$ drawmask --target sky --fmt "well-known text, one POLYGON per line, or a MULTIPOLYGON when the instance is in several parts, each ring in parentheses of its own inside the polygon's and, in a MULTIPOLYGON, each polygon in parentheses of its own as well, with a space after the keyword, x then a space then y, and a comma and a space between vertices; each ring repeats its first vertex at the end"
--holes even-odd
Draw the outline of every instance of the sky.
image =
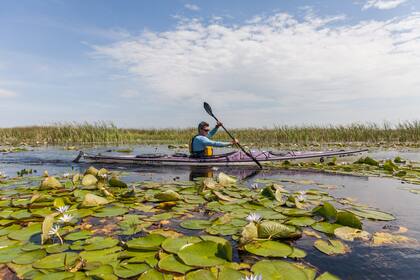
POLYGON ((396 123, 420 119, 420 0, 228 0, 164 0, 146 1, 128 0, 90 1, 74 0, 0 0, 0 127, 6 127, 76 122, 110 122, 120 127, 143 128, 191 127, 203 120, 212 121, 202 108, 203 101, 210 103, 215 114, 229 127, 270 127, 286 125, 331 125, 357 123, 396 123))

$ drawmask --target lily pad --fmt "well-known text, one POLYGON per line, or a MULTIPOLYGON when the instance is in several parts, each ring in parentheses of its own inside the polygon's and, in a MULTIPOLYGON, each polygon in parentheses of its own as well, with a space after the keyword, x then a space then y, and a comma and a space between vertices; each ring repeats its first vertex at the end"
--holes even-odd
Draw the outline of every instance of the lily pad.
POLYGON ((114 247, 116 245, 119 243, 119 240, 109 237, 106 238, 102 237, 92 237, 94 238, 87 239, 85 240, 85 244, 84 249, 87 251, 96 250, 100 250, 114 247))
POLYGON ((41 224, 39 223, 34 223, 36 224, 32 224, 24 228, 17 230, 11 231, 8 235, 9 238, 12 239, 22 241, 27 241, 34 235, 41 233, 41 224))
POLYGON ((50 176, 46 178, 42 181, 42 182, 39 188, 39 190, 57 189, 62 187, 62 184, 54 177, 50 176))
POLYGON ((209 270, 201 269, 200 270, 194 271, 187 274, 185 279, 188 280, 217 280, 217 279, 209 270))
POLYGON ((253 273, 257 275, 261 275, 263 279, 278 280, 306 280, 308 279, 304 270, 293 264, 288 262, 278 260, 276 261, 267 260, 263 260, 254 264, 251 269, 253 273))
POLYGON ((194 236, 182 236, 184 237, 172 238, 167 238, 167 239, 163 241, 162 245, 161 245, 164 250, 170 253, 178 253, 179 250, 183 247, 189 244, 192 244, 200 242, 202 240, 198 237, 194 236))
POLYGON ((312 225, 310 226, 314 229, 321 232, 329 234, 334 234, 334 230, 337 228, 342 227, 342 225, 336 224, 332 224, 325 222, 319 222, 312 225))
POLYGON ((21 253, 20 245, 13 245, 4 248, 0 248, 0 264, 3 263, 9 263, 21 253))
POLYGON ((127 247, 133 249, 150 251, 154 251, 159 249, 162 242, 166 239, 164 236, 156 234, 150 234, 144 237, 142 237, 136 238, 131 240, 126 243, 127 247))
POLYGON ((391 214, 384 212, 376 210, 369 209, 363 208, 353 208, 347 210, 352 213, 363 218, 371 219, 373 220, 388 221, 395 220, 395 217, 391 214))
POLYGON ((182 248, 178 253, 178 255, 184 263, 191 266, 204 267, 209 267, 223 264, 227 261, 219 257, 221 254, 218 243, 211 241, 200 241, 202 242, 195 243, 182 248))
POLYGON ((136 276, 150 269, 150 266, 144 263, 138 264, 121 263, 113 267, 114 273, 114 274, 121 278, 128 278, 136 276))
POLYGON ((395 245, 415 244, 418 242, 417 241, 411 238, 401 235, 393 234, 385 232, 377 232, 373 234, 372 241, 372 246, 395 245))
POLYGON ((43 250, 35 250, 33 251, 25 252, 19 255, 13 259, 13 263, 18 264, 32 264, 33 262, 46 256, 46 252, 43 250))
POLYGON ((91 193, 87 193, 84 197, 84 199, 81 205, 84 207, 93 207, 108 204, 109 202, 106 198, 102 197, 96 195, 91 193))
POLYGON ((109 184, 111 187, 122 188, 127 188, 127 184, 124 182, 120 180, 114 176, 109 180, 109 184))
POLYGON ((176 192, 172 190, 167 190, 162 192, 161 192, 154 195, 154 198, 158 200, 159 201, 165 202, 172 201, 177 201, 181 199, 181 196, 176 192))
POLYGON ((50 254, 55 253, 60 253, 65 251, 69 249, 70 245, 65 243, 63 244, 54 244, 46 246, 44 244, 45 251, 50 254))
POLYGON ((186 265, 180 260, 175 256, 171 254, 166 256, 162 258, 161 259, 158 264, 160 269, 165 271, 174 272, 182 274, 188 273, 187 272, 194 269, 194 267, 186 265))
POLYGON ((212 225, 212 222, 208 220, 185 220, 180 223, 181 228, 182 227, 188 229, 198 230, 199 229, 204 229, 212 225))
POLYGON ((92 234, 91 232, 86 230, 81 230, 83 231, 74 232, 67 234, 64 238, 65 240, 74 241, 78 240, 82 240, 90 238, 92 234))
POLYGON ((286 224, 290 225, 299 226, 309 226, 315 223, 316 221, 310 217, 296 217, 298 218, 293 218, 287 221, 286 224))
POLYGON ((124 214, 128 212, 127 208, 117 207, 108 207, 100 209, 98 212, 97 212, 92 215, 95 217, 101 217, 99 218, 108 217, 119 216, 124 214))
POLYGON ((41 259, 40 259, 33 263, 33 267, 35 268, 42 269, 64 269, 65 266, 70 266, 74 264, 78 257, 78 253, 68 252, 66 253, 62 253, 49 255, 41 259))
POLYGON ((320 275, 320 276, 315 279, 317 280, 340 280, 340 278, 328 272, 324 272, 324 273, 320 275))
POLYGON ((86 275, 92 277, 93 279, 110 280, 116 280, 119 278, 113 274, 114 272, 113 267, 110 265, 105 264, 95 269, 94 269, 87 271, 86 270, 86 275))
POLYGON ((337 211, 333 205, 328 202, 323 202, 323 205, 321 206, 316 207, 313 211, 318 214, 322 216, 330 222, 332 223, 336 222, 337 218, 337 211))
POLYGON ((330 239, 327 241, 321 239, 314 241, 314 246, 320 251, 328 255, 333 255, 344 254, 350 251, 350 250, 347 245, 338 240, 332 240, 330 239))
POLYGON ((143 273, 138 279, 139 280, 172 280, 172 276, 170 275, 166 275, 154 269, 152 269, 143 273))
POLYGON ((244 246, 245 250, 251 253, 259 256, 270 257, 286 257, 291 254, 292 254, 293 250, 292 247, 286 244, 280 242, 272 241, 264 241, 260 242, 254 242, 247 244, 244 246))
POLYGON ((337 213, 337 219, 336 223, 341 225, 359 229, 362 229, 362 224, 360 220, 358 219, 356 215, 350 212, 346 211, 341 211, 337 213))
POLYGON ((334 232, 335 236, 336 236, 341 239, 348 241, 354 241, 354 239, 360 239, 366 241, 370 239, 370 234, 367 232, 360 229, 344 226, 345 227, 340 227, 335 229, 334 232))
POLYGON ((85 174, 87 175, 83 176, 82 183, 83 186, 88 186, 95 185, 98 181, 98 180, 94 175, 90 174, 85 174))
POLYGON ((222 172, 220 172, 218 176, 218 181, 220 185, 226 186, 231 185, 236 183, 238 181, 234 178, 229 176, 222 172))
POLYGON ((295 238, 301 236, 301 232, 295 227, 290 225, 287 225, 271 221, 263 221, 258 227, 258 237, 261 238, 295 238))

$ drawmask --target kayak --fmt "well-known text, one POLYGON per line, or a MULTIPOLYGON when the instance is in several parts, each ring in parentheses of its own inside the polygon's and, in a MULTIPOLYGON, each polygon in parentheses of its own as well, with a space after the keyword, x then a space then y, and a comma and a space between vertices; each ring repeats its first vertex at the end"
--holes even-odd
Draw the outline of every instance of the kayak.
MULTIPOLYGON (((143 165, 166 166, 242 166, 247 166, 256 164, 253 160, 242 151, 236 151, 224 154, 216 155, 210 157, 198 158, 191 157, 187 154, 181 153, 176 153, 171 155, 161 154, 118 155, 106 154, 90 154, 80 151, 74 162, 80 162, 80 160, 85 160, 89 162, 112 164, 128 164, 143 165)), ((251 151, 252 154, 259 162, 264 163, 288 161, 316 161, 323 162, 327 159, 347 157, 360 155, 368 151, 367 149, 358 149, 360 150, 320 151, 294 151, 284 152, 262 151, 251 151)))

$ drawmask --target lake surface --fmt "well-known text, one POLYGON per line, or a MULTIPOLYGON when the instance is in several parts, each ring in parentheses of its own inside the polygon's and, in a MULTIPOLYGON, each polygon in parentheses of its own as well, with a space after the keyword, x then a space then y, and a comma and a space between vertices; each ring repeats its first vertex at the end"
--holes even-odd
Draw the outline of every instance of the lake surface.
MULTIPOLYGON (((315 182, 304 186, 299 186, 299 190, 307 188, 319 188, 320 184, 337 186, 332 189, 322 189, 335 197, 350 197, 355 199, 359 202, 393 214, 397 219, 390 222, 364 221, 363 229, 371 233, 382 230, 385 225, 403 226, 408 228, 408 232, 403 235, 420 240, 420 195, 408 192, 406 188, 420 189, 418 185, 403 184, 400 180, 385 178, 328 174, 324 172, 304 171, 295 171, 275 169, 265 170, 255 174, 253 169, 220 168, 216 169, 196 169, 188 167, 164 167, 160 168, 154 167, 127 166, 123 167, 103 166, 109 169, 115 169, 123 171, 128 175, 123 178, 125 182, 143 181, 159 181, 188 180, 209 172, 215 174, 222 172, 244 179, 246 184, 250 186, 262 179, 275 179, 303 180, 315 182)), ((372 247, 364 242, 358 241, 349 243, 352 249, 350 253, 340 256, 328 256, 321 253, 313 247, 313 238, 302 238, 293 243, 296 247, 304 249, 308 254, 304 262, 315 267, 321 272, 328 271, 344 279, 420 279, 420 247, 416 245, 404 246, 388 246, 372 247)), ((36 170, 40 175, 45 169, 51 174, 61 174, 73 171, 85 170, 89 165, 84 163, 77 164, 70 162, 77 156, 77 151, 68 151, 58 147, 36 148, 32 151, 0 155, 0 172, 14 177, 17 171, 26 168, 36 170)), ((382 159, 393 158, 398 155, 406 159, 420 161, 420 153, 414 152, 379 151, 370 153, 374 159, 382 159)), ((164 146, 147 146, 134 149, 134 153, 171 152, 164 146)), ((104 152, 108 150, 115 150, 115 147, 103 147, 84 148, 88 152, 104 152)), ((284 181, 285 188, 291 190, 297 190, 295 185, 284 181)), ((98 164, 94 167, 103 167, 98 164)))

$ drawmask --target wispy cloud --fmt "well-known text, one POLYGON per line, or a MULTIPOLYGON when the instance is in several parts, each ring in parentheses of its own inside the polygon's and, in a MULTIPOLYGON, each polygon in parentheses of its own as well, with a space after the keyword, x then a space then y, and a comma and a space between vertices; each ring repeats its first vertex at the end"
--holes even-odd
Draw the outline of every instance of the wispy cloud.
POLYGON ((362 10, 366 10, 372 8, 374 8, 382 10, 394 9, 395 8, 407 1, 408 0, 370 0, 366 2, 362 8, 362 10))
POLYGON ((175 29, 162 32, 145 32, 139 37, 123 40, 111 45, 95 46, 96 52, 104 58, 125 69, 131 75, 135 75, 137 82, 143 86, 144 93, 159 100, 204 100, 221 103, 234 102, 240 106, 254 106, 262 108, 298 108, 302 110, 306 106, 312 109, 317 105, 327 104, 327 108, 334 108, 336 104, 350 101, 359 102, 366 100, 415 96, 420 92, 420 81, 417 76, 420 71, 420 13, 413 14, 405 18, 382 21, 365 21, 350 25, 342 23, 343 16, 323 17, 312 15, 300 20, 288 14, 280 13, 232 27, 221 23, 205 23, 197 19, 183 20, 175 29))
POLYGON ((17 95, 17 93, 13 91, 9 90, 3 89, 0 88, 0 98, 9 98, 16 97, 17 95))
POLYGON ((184 7, 189 10, 194 11, 199 11, 200 9, 200 7, 196 5, 192 4, 185 4, 184 7))

